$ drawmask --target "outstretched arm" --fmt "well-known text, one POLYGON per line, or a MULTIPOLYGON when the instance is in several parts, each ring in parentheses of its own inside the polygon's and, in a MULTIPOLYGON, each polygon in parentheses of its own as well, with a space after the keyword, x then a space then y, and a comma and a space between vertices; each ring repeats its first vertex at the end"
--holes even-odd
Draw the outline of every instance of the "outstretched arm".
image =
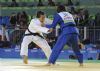
POLYGON ((45 34, 49 33, 49 31, 48 33, 49 29, 45 27, 43 27, 39 25, 38 26, 35 22, 34 24, 34 21, 31 21, 29 26, 28 29, 32 32, 37 31, 35 32, 42 33, 47 33, 45 34))
POLYGON ((59 22, 59 18, 60 18, 58 14, 56 14, 55 16, 54 14, 54 19, 52 24, 50 25, 46 25, 47 28, 55 28, 59 22))

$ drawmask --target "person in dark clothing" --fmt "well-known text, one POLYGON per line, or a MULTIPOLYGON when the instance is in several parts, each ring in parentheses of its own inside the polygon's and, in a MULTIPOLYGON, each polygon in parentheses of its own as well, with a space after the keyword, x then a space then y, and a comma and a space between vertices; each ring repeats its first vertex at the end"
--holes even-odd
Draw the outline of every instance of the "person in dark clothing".
POLYGON ((12 0, 11 7, 18 7, 18 2, 17 4, 16 0, 12 0))
POLYGON ((42 2, 42 0, 39 0, 37 7, 38 6, 44 6, 42 2))
POLYGON ((72 0, 68 0, 67 6, 73 6, 73 4, 72 0))
POLYGON ((95 17, 95 23, 96 25, 94 26, 100 26, 100 13, 97 13, 95 17))
POLYGON ((10 18, 10 22, 12 26, 15 26, 17 22, 16 14, 14 13, 13 12, 10 18))
POLYGON ((48 0, 49 3, 47 4, 50 6, 55 6, 55 4, 52 0, 48 0))
POLYGON ((24 11, 22 13, 18 13, 17 16, 17 25, 21 26, 19 27, 22 28, 27 28, 29 20, 27 13, 24 11))

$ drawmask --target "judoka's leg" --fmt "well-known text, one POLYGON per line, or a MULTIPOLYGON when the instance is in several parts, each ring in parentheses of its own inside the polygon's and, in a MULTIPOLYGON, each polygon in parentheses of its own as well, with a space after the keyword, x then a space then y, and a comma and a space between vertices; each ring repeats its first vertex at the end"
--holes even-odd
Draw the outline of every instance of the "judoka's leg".
POLYGON ((73 34, 71 40, 71 42, 73 50, 76 55, 78 59, 78 61, 80 64, 81 67, 83 64, 83 56, 81 52, 80 53, 80 49, 78 45, 78 35, 77 34, 73 34))
POLYGON ((28 46, 32 41, 32 36, 25 36, 23 39, 21 46, 20 55, 22 56, 23 60, 23 61, 26 65, 28 62, 28 46))
POLYGON ((68 37, 67 39, 68 35, 60 35, 54 47, 53 48, 52 52, 49 59, 48 65, 52 64, 56 64, 55 63, 60 53, 64 46, 67 42, 68 40, 69 42, 69 38, 68 37))
POLYGON ((49 58, 51 53, 51 49, 49 45, 46 40, 42 38, 37 36, 38 40, 33 41, 35 40, 32 41, 39 46, 44 52, 48 60, 49 58))
POLYGON ((28 46, 32 41, 31 36, 25 36, 23 39, 21 46, 21 48, 20 55, 23 56, 23 55, 28 56, 28 46))

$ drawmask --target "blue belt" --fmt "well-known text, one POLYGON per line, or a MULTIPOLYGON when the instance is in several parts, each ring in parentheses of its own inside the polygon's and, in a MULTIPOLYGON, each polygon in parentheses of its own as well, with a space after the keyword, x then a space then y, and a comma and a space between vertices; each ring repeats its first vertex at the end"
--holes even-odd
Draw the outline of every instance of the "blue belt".
POLYGON ((76 27, 76 25, 74 24, 71 24, 67 25, 61 28, 72 27, 76 27))

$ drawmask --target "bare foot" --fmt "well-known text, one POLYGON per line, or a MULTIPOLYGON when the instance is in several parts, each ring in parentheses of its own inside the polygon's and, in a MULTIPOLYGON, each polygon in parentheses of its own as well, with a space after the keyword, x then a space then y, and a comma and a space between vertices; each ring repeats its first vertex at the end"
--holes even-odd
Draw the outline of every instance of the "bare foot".
POLYGON ((81 64, 78 66, 83 67, 84 66, 83 63, 79 63, 81 64))
POLYGON ((59 64, 56 64, 48 63, 44 66, 59 66, 59 64))
POLYGON ((48 63, 44 66, 54 66, 56 64, 48 63))
POLYGON ((23 58, 23 62, 24 64, 28 64, 28 57, 24 55, 22 58, 23 58))

